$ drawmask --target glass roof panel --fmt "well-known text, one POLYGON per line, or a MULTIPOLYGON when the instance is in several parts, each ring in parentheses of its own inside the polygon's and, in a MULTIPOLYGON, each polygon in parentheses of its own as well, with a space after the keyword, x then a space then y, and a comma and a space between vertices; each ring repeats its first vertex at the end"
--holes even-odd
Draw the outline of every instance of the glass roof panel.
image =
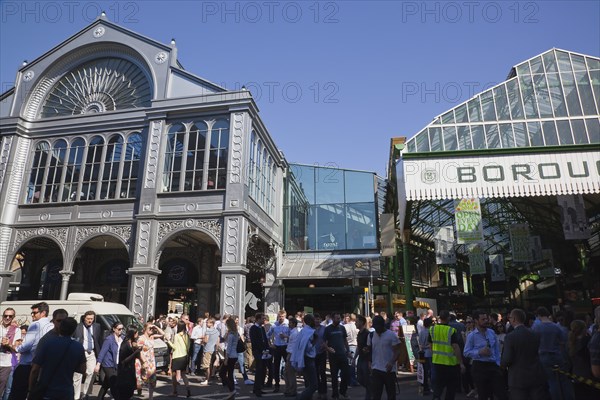
POLYGON ((456 150, 457 150, 457 142, 456 129, 455 126, 443 127, 444 149, 445 151, 456 150))
POLYGON ((566 145, 573 144, 573 139, 571 131, 571 128, 568 120, 558 120, 557 123, 557 129, 559 137, 560 143, 562 145, 566 145))
POLYGON ((600 70, 600 60, 590 57, 585 57, 588 67, 589 70, 600 70))
POLYGON ((558 72, 556 59, 553 50, 543 54, 543 60, 545 68, 545 72, 547 73, 552 72, 558 72))
POLYGON ((571 121, 571 125, 574 138, 575 144, 585 144, 589 143, 589 142, 584 121, 581 119, 575 119, 571 121))
POLYGON ((493 91, 489 90, 481 94, 481 99, 482 111, 483 117, 486 122, 492 121, 496 121, 496 116, 493 96, 492 92, 493 91))
POLYGON ((555 124, 553 120, 549 121, 544 121, 543 124, 543 130, 545 145, 548 146, 557 145, 559 144, 556 129, 555 124))
POLYGON ((544 73, 544 68, 543 66, 541 57, 537 57, 533 58, 530 62, 530 66, 532 74, 540 74, 544 73))
POLYGON ((458 126, 458 140, 459 150, 472 150, 472 144, 470 131, 469 126, 458 126))
POLYGON ((587 119, 585 120, 590 141, 590 143, 600 143, 600 119, 596 118, 592 118, 594 119, 587 119))
POLYGON ((593 138, 593 143, 600 141, 598 130, 600 109, 600 57, 586 56, 557 49, 553 49, 514 66, 507 80, 490 89, 484 91, 438 116, 420 133, 407 141, 407 152, 449 151, 459 150, 583 144, 590 143, 589 138, 593 138), (585 120, 571 118, 584 116, 585 120))
POLYGON ((569 55, 568 53, 562 51, 558 51, 556 52, 557 56, 559 69, 560 72, 571 72, 572 68, 569 55))
POLYGON ((531 146, 535 147, 538 146, 542 146, 544 145, 542 133, 541 126, 539 121, 535 121, 533 122, 528 122, 527 124, 529 135, 530 142, 531 146))
POLYGON ((499 125, 500 131, 500 136, 503 149, 504 148, 514 148, 515 146, 513 134, 512 125, 508 123, 504 123, 506 124, 501 124, 499 125))

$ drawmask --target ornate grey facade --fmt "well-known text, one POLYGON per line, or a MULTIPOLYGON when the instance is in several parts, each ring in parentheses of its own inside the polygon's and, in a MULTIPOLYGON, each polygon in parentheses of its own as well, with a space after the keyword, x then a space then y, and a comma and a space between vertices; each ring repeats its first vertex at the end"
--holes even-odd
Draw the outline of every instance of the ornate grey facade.
POLYGON ((269 303, 262 308, 276 311, 282 304, 282 292, 271 271, 281 262, 283 181, 287 165, 261 120, 249 91, 229 91, 184 70, 178 61, 176 44, 166 46, 101 18, 19 70, 14 88, 0 95, 0 301, 8 297, 24 299, 53 298, 65 299, 69 292, 85 291, 103 294, 107 300, 124 302, 139 316, 167 311, 167 301, 175 297, 184 298, 196 310, 244 315, 246 291, 266 290, 269 303), (261 242, 270 256, 257 258, 248 246, 261 242), (263 279, 248 282, 252 266, 263 279))

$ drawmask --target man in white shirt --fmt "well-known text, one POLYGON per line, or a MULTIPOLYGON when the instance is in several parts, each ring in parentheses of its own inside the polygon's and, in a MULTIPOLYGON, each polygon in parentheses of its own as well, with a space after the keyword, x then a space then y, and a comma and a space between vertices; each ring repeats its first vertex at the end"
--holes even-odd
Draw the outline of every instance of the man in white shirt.
MULTIPOLYGON (((352 313, 348 317, 344 325, 347 335, 347 339, 349 350, 351 354, 352 360, 356 354, 357 344, 357 340, 358 330, 356 326, 356 314, 352 313)), ((350 365, 350 373, 349 382, 350 386, 360 386, 356 378, 356 369, 355 365, 350 365)))
POLYGON ((385 329, 385 320, 380 316, 374 316, 372 324, 376 331, 367 339, 367 345, 370 347, 372 356, 371 365, 372 374, 371 381, 373 400, 380 400, 385 386, 388 399, 396 399, 395 389, 397 366, 397 359, 399 355, 401 345, 398 336, 390 330, 385 329))
POLYGON ((20 355, 19 364, 14 371, 13 376, 13 382, 10 395, 9 400, 26 400, 29 388, 29 377, 32 366, 32 361, 39 341, 47 332, 53 328, 48 317, 49 309, 48 304, 43 301, 32 306, 31 316, 33 321, 29 327, 22 344, 15 349, 20 355))
POLYGON ((13 308, 7 307, 2 314, 2 321, 0 325, 0 337, 2 341, 1 343, 0 356, 0 398, 2 398, 13 370, 13 362, 16 362, 15 345, 16 342, 21 339, 21 331, 14 321, 16 313, 13 308))
POLYGON ((193 351, 191 361, 190 369, 192 373, 195 373, 197 369, 197 365, 196 362, 199 356, 202 360, 202 340, 205 336, 205 332, 204 319, 200 317, 197 319, 197 323, 192 330, 191 334, 191 338, 193 341, 193 351))

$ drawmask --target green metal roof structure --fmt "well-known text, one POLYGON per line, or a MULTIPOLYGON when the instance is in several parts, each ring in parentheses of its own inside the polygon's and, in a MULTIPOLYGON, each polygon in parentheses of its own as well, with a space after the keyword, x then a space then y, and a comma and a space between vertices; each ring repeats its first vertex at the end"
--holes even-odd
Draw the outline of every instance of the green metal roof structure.
MULTIPOLYGON (((411 268, 414 283, 428 286, 431 282, 431 271, 437 268, 435 259, 434 236, 438 227, 453 226, 455 199, 480 198, 484 233, 483 247, 486 254, 504 254, 507 279, 537 270, 537 265, 512 262, 508 227, 520 223, 528 224, 532 235, 540 236, 543 248, 552 249, 555 269, 561 277, 583 276, 588 278, 600 276, 600 58, 556 49, 552 49, 512 67, 506 80, 440 115, 402 146, 392 144, 388 175, 391 195, 387 197, 387 211, 396 210, 398 227, 403 232, 410 231, 410 236, 402 235, 405 241, 409 239, 411 268), (573 241, 564 239, 563 218, 556 196, 582 196, 590 238, 573 241)), ((468 272, 467 245, 455 245, 458 271, 468 272)), ((590 291, 600 295, 600 287, 592 288, 593 281, 586 283, 590 291)))

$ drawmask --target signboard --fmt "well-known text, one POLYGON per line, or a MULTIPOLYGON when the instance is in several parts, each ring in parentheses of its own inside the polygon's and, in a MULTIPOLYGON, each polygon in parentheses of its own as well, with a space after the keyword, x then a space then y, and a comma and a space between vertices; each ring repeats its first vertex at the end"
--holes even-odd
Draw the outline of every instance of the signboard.
POLYGON ((566 195, 561 196, 557 196, 558 205, 560 206, 561 218, 565 240, 585 240, 590 238, 590 232, 588 222, 585 211, 585 206, 581 195, 566 195))
POLYGON ((485 260, 483 248, 481 245, 477 244, 471 247, 469 253, 469 259, 470 271, 471 275, 486 274, 486 269, 485 260))
POLYGON ((390 213, 382 213, 380 217, 381 229, 381 247, 382 253, 380 254, 384 257, 391 257, 396 256, 396 234, 395 227, 394 214, 390 213))
POLYGON ((527 224, 514 224, 509 227, 509 231, 511 247, 513 262, 526 262, 530 261, 530 256, 531 256, 529 248, 530 244, 529 233, 529 228, 527 224))
POLYGON ((483 241, 483 228, 482 224, 480 203, 478 198, 467 198, 455 202, 455 219, 457 231, 457 243, 462 244, 477 243, 483 241))
POLYGON ((438 228, 435 234, 434 239, 436 260, 436 264, 456 264, 456 254, 454 248, 454 230, 452 226, 447 226, 438 228))
POLYGON ((464 157, 431 157, 430 152, 427 159, 403 159, 404 180, 407 200, 454 199, 469 197, 483 198, 494 197, 505 197, 544 196, 572 194, 600 193, 600 151, 555 151, 544 153, 526 154, 476 155, 464 157))
POLYGON ((489 259, 491 267, 491 282, 501 281, 505 281, 504 262, 504 256, 501 254, 492 254, 494 255, 489 255, 489 259))

